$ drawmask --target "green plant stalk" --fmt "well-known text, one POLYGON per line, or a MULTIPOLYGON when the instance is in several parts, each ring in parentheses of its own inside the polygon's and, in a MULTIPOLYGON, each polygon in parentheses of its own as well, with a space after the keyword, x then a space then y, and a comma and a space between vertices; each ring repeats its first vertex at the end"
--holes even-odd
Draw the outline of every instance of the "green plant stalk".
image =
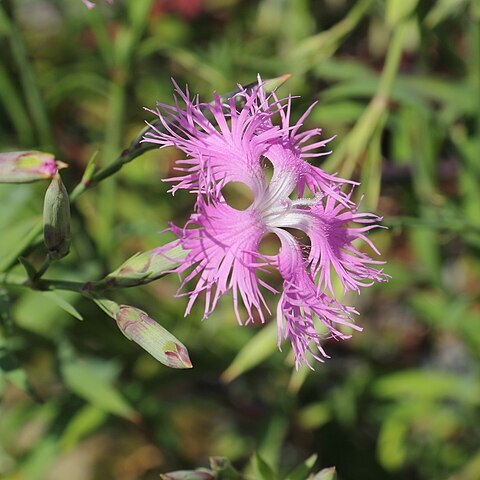
POLYGON ((39 291, 62 290, 75 292, 87 297, 91 298, 106 289, 102 288, 96 289, 93 282, 80 282, 59 280, 45 279, 38 278, 38 279, 31 280, 27 277, 15 274, 7 273, 0 273, 0 286, 9 288, 16 287, 21 287, 39 291))
POLYGON ((22 264, 26 271, 26 276, 8 272, 0 274, 0 287, 24 287, 36 290, 65 290, 74 291, 90 298, 100 295, 106 291, 123 288, 129 288, 150 283, 159 279, 168 274, 174 266, 180 265, 187 253, 174 242, 169 244, 168 255, 164 261, 158 261, 150 255, 155 255, 154 251, 147 252, 135 255, 128 260, 116 270, 100 280, 79 282, 40 278, 53 260, 48 255, 42 266, 36 271, 27 260, 23 260, 22 264))
POLYGON ((354 171, 359 160, 364 153, 366 147, 381 120, 383 115, 387 110, 389 97, 392 90, 401 59, 406 38, 408 19, 398 25, 395 29, 387 53, 386 61, 381 75, 377 92, 356 124, 348 136, 341 145, 325 164, 325 170, 332 171, 338 170, 341 164, 343 163, 339 173, 343 178, 351 178, 354 171))
POLYGON ((27 277, 15 274, 7 273, 0 273, 0 285, 6 287, 22 287, 40 291, 57 290, 65 290, 72 291, 83 294, 88 294, 89 283, 58 280, 51 280, 39 279, 32 281, 27 277))
POLYGON ((140 148, 135 149, 136 142, 134 140, 130 146, 125 149, 117 158, 105 167, 97 171, 88 182, 82 182, 78 184, 70 194, 70 199, 71 203, 75 202, 78 197, 95 184, 97 184, 115 174, 126 164, 140 156, 147 151, 155 147, 154 145, 145 143, 141 144, 140 148))
POLYGON ((355 4, 344 18, 329 29, 319 33, 303 41, 293 52, 293 58, 302 58, 317 53, 321 50, 331 48, 335 50, 340 41, 353 30, 367 12, 374 0, 358 0, 355 4))
POLYGON ((470 233, 480 235, 480 226, 473 224, 470 220, 459 218, 433 218, 429 219, 417 217, 400 217, 385 217, 382 222, 382 224, 390 228, 416 228, 420 227, 429 228, 435 230, 442 230, 454 233, 463 233, 467 231, 470 233))
MULTIPOLYGON (((82 282, 51 279, 46 279, 40 278, 37 274, 36 278, 31 279, 26 276, 16 274, 8 272, 2 272, 0 275, 0 286, 9 288, 16 287, 21 287, 39 291, 62 290, 70 291, 78 293, 91 299, 102 294, 107 291, 133 287, 136 285, 129 285, 117 287, 114 283, 106 282, 103 280, 82 282)), ((151 281, 155 281, 167 274, 166 272, 164 275, 157 276, 151 281)))
POLYGON ((6 112, 10 118, 19 138, 20 143, 25 146, 30 146, 34 145, 34 132, 32 131, 32 127, 28 119, 28 116, 16 90, 9 77, 7 70, 0 63, 0 97, 6 112))
MULTIPOLYGON (((112 68, 112 81, 110 85, 108 113, 103 153, 106 159, 111 158, 121 147, 126 101, 126 89, 131 80, 132 66, 136 50, 147 24, 152 0, 138 0, 128 6, 129 25, 127 30, 120 29, 116 37, 109 46, 112 59, 106 64, 112 68)), ((99 194, 101 196, 97 242, 101 254, 105 254, 110 250, 114 237, 114 229, 116 210, 115 205, 116 189, 116 181, 102 184, 99 194)), ((102 34, 103 29, 99 29, 99 34, 102 34)))
MULTIPOLYGON (((105 158, 111 158, 113 152, 118 151, 121 144, 122 127, 125 111, 126 83, 126 79, 122 78, 121 82, 115 83, 112 82, 109 97, 109 108, 105 139, 104 148, 105 158)), ((99 192, 101 200, 99 203, 99 223, 97 239, 97 243, 101 254, 105 254, 109 251, 114 234, 114 229, 116 206, 115 198, 116 196, 117 186, 115 181, 111 181, 101 185, 99 192)))
POLYGON ((23 240, 18 244, 16 249, 6 256, 0 264, 0 273, 8 270, 17 263, 19 257, 20 257, 27 253, 34 244, 41 243, 42 239, 41 235, 43 230, 43 223, 40 219, 32 228, 29 234, 25 236, 23 240))
POLYGON ((44 147, 51 147, 53 143, 49 127, 49 123, 43 100, 36 81, 34 73, 29 61, 27 51, 22 36, 20 32, 8 16, 0 3, 0 24, 6 32, 11 49, 19 70, 21 83, 23 88, 27 104, 38 133, 40 144, 44 147))
POLYGON ((329 29, 321 32, 304 40, 297 47, 292 49, 288 55, 287 62, 293 74, 302 76, 317 64, 324 59, 332 57, 341 44, 342 40, 350 34, 356 27, 367 13, 374 0, 359 0, 349 11, 345 17, 329 29))
POLYGON ((373 134, 368 147, 368 152, 366 161, 361 173, 361 184, 359 188, 359 196, 366 195, 361 206, 368 211, 374 211, 377 209, 380 195, 382 171, 382 156, 381 147, 382 133, 386 122, 387 114, 384 111, 373 134))
POLYGON ((35 279, 39 280, 48 269, 53 262, 54 260, 48 253, 44 261, 37 271, 35 275, 35 279))
POLYGON ((97 47, 104 63, 106 67, 111 69, 113 57, 111 49, 111 43, 109 39, 108 31, 105 27, 105 20, 100 9, 94 8, 89 12, 87 17, 94 35, 97 47))
MULTIPOLYGON (((471 8, 472 10, 473 23, 470 34, 471 45, 470 47, 471 51, 470 55, 471 59, 470 63, 471 67, 470 76, 474 85, 478 87, 480 80, 480 2, 477 1, 476 4, 472 4, 471 8)), ((480 151, 480 94, 475 97, 477 102, 476 131, 477 152, 480 151)))

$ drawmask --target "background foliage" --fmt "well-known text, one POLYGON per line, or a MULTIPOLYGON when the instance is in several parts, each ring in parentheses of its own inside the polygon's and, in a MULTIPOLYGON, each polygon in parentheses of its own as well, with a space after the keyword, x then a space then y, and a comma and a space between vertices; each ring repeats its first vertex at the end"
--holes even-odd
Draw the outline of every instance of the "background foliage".
MULTIPOLYGON (((171 76, 204 99, 255 80, 258 72, 265 78, 293 74, 280 93, 300 96, 293 105, 299 114, 314 100, 319 100, 307 126, 322 126, 326 136, 337 135, 324 168, 362 181, 363 205, 380 213, 389 229, 374 233, 392 280, 353 299, 362 313, 359 322, 365 329, 347 342, 328 342, 326 348, 333 358, 313 371, 294 371, 288 350, 277 352, 275 326, 238 328, 228 299, 202 324, 200 307, 184 319, 185 299, 173 299, 179 280, 171 275, 150 285, 119 292, 115 300, 142 307, 188 346, 194 369, 181 371, 166 368, 125 338, 105 314, 75 294, 61 294, 85 321, 79 321, 63 309, 57 294, 0 288, 1 331, 0 344, 0 477, 10 479, 151 479, 166 471, 208 465, 208 456, 222 455, 242 469, 255 451, 281 476, 315 453, 318 468, 335 465, 340 479, 429 479, 474 480, 480 478, 480 161, 480 2, 473 0, 374 1, 318 0, 122 0, 88 11, 79 0, 1 0, 0 5, 0 150, 39 149, 52 152, 71 167, 62 175, 69 191, 77 184, 91 155, 98 150, 98 161, 105 166, 134 138, 149 115, 141 107, 172 100, 171 76)), ((73 252, 47 272, 48 278, 98 279, 134 253, 164 244, 171 237, 159 234, 170 219, 181 223, 191 209, 191 199, 179 192, 173 199, 161 179, 169 174, 176 151, 148 152, 81 197, 73 208, 73 252)), ((41 219, 44 184, 0 186, 0 269, 8 265, 12 253, 41 219)), ((28 255, 32 263, 41 263, 44 253, 41 247, 28 255)))

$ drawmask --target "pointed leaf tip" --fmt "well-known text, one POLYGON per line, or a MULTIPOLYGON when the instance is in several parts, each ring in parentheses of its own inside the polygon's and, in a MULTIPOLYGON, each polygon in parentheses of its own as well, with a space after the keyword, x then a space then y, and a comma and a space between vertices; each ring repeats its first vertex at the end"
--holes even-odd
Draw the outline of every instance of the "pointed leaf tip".
POLYGON ((337 477, 336 472, 336 468, 334 467, 331 467, 323 469, 315 475, 308 478, 310 479, 307 480, 336 480, 337 477))

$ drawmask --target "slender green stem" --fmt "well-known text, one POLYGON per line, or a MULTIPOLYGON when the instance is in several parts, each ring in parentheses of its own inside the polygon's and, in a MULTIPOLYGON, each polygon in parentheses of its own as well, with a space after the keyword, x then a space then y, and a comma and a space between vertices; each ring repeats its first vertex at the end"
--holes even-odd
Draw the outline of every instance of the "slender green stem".
POLYGON ((387 107, 389 98, 400 62, 407 31, 405 22, 402 22, 395 30, 387 52, 387 56, 384 68, 381 75, 378 91, 367 108, 364 114, 352 131, 350 144, 352 147, 341 171, 341 175, 347 178, 351 177, 362 152, 365 148, 387 107))
POLYGON ((34 225, 30 231, 17 246, 15 250, 10 253, 0 264, 0 273, 8 270, 17 263, 19 257, 23 256, 35 245, 36 245, 42 232, 43 227, 43 223, 40 221, 34 225))
MULTIPOLYGON (((112 181, 103 183, 100 187, 99 192, 101 199, 99 210, 99 223, 97 231, 97 243, 100 253, 105 255, 111 247, 114 236, 114 229, 116 213, 115 200, 117 189, 117 183, 113 177, 112 181)), ((104 151, 106 152, 113 151, 119 147, 119 139, 116 132, 121 131, 121 126, 123 122, 124 111, 125 93, 124 85, 114 85, 110 97, 110 108, 112 112, 107 127, 107 133, 104 151)))
POLYGON ((345 17, 328 30, 319 33, 304 40, 293 52, 293 59, 300 58, 304 61, 306 56, 318 54, 321 51, 327 49, 327 47, 334 48, 340 43, 341 39, 350 33, 365 15, 372 4, 374 0, 358 0, 345 17))
POLYGON ((98 49, 104 63, 107 68, 111 68, 114 57, 112 54, 112 46, 107 29, 105 27, 105 18, 103 18, 101 11, 98 9, 92 9, 88 15, 89 22, 92 30, 93 31, 98 49))
POLYGON ((35 275, 35 280, 38 281, 48 269, 54 260, 52 258, 48 253, 44 261, 37 271, 35 275))
POLYGON ((37 83, 35 77, 21 33, 0 3, 0 23, 7 34, 11 49, 19 70, 20 79, 24 92, 27 103, 38 133, 40 142, 44 147, 52 146, 53 143, 49 127, 49 123, 43 100, 37 83))
POLYGON ((17 90, 11 80, 6 68, 0 64, 0 96, 3 106, 15 129, 21 144, 27 146, 34 145, 34 133, 26 111, 17 90))
POLYGON ((25 276, 15 274, 9 273, 0 273, 0 286, 5 287, 9 287, 26 288, 31 290, 42 291, 59 290, 70 291, 78 293, 89 298, 100 295, 105 291, 116 287, 114 286, 102 281, 96 282, 81 282, 51 279, 36 279, 32 280, 25 276))
POLYGON ((390 228, 416 228, 421 227, 430 228, 436 230, 443 230, 451 232, 457 232, 461 233, 468 232, 474 234, 480 234, 480 227, 471 223, 471 222, 465 219, 457 218, 430 218, 430 219, 419 217, 400 217, 385 217, 382 222, 382 224, 390 228))
POLYGON ((368 148, 368 153, 367 158, 361 172, 361 185, 357 195, 361 196, 365 195, 362 205, 367 211, 374 211, 377 209, 380 196, 382 171, 382 160, 381 143, 383 130, 386 122, 387 114, 385 111, 382 115, 372 136, 368 148))
MULTIPOLYGON (((126 90, 131 80, 133 61, 135 57, 135 52, 143 34, 149 16, 152 0, 138 0, 128 6, 128 17, 130 21, 127 28, 121 28, 117 35, 117 39, 107 46, 112 55, 107 64, 111 69, 112 80, 108 97, 108 113, 103 152, 105 158, 109 159, 120 149, 122 137, 122 128, 124 121, 126 106, 126 90)), ((101 252, 105 254, 109 251, 113 240, 116 210, 115 206, 116 188, 116 181, 102 185, 100 193, 101 197, 97 243, 101 252)))
POLYGON ((88 294, 89 290, 89 283, 72 281, 56 280, 42 279, 37 282, 40 290, 65 290, 77 292, 83 294, 88 294))
POLYGON ((341 163, 344 162, 340 172, 341 177, 351 178, 358 162, 364 153, 366 147, 383 115, 387 110, 389 97, 393 86, 400 62, 407 33, 407 19, 395 28, 387 53, 385 64, 380 78, 377 92, 352 130, 349 135, 342 144, 325 164, 325 169, 333 171, 337 170, 341 163))
MULTIPOLYGON (((104 147, 104 151, 106 158, 110 158, 112 153, 119 150, 121 143, 121 137, 123 121, 125 112, 126 80, 122 74, 122 79, 118 83, 112 82, 109 97, 109 108, 104 147)), ((115 221, 115 217, 116 209, 115 208, 116 184, 115 180, 101 185, 99 195, 101 196, 97 242, 100 252, 105 254, 109 251, 114 235, 113 228, 115 221)), ((127 71, 122 69, 124 73, 127 71)))
POLYGON ((152 144, 140 144, 146 146, 135 149, 135 142, 131 142, 133 143, 126 149, 113 161, 105 167, 96 172, 88 183, 79 183, 70 194, 70 199, 71 203, 74 203, 78 197, 88 189, 106 179, 116 173, 125 165, 141 155, 145 152, 156 147, 152 144))
MULTIPOLYGON (((478 86, 480 79, 480 2, 473 2, 471 7, 472 11, 473 23, 470 34, 471 38, 470 65, 470 76, 473 84, 478 86)), ((476 124, 476 129, 477 153, 480 149, 480 95, 476 96, 477 107, 476 124)))
POLYGON ((83 294, 88 294, 90 283, 58 280, 50 280, 40 279, 33 281, 24 276, 8 273, 0 273, 0 285, 7 287, 22 287, 40 291, 55 290, 65 290, 72 291, 83 294))
POLYGON ((395 30, 393 36, 388 48, 386 61, 381 75, 379 87, 377 94, 379 96, 383 96, 387 100, 391 91, 396 77, 402 56, 407 33, 407 21, 403 21, 395 30))

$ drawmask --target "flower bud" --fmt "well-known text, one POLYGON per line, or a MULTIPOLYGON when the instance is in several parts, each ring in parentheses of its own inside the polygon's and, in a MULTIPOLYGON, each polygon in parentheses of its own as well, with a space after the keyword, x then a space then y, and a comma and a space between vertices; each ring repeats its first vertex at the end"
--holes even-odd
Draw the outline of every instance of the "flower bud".
POLYGON ((68 254, 71 242, 70 223, 70 207, 68 194, 59 175, 57 173, 53 178, 46 192, 44 202, 44 213, 43 217, 44 227, 44 242, 52 258, 57 259, 61 258, 68 254))
POLYGON ((119 305, 114 302, 104 299, 95 299, 95 301, 108 315, 115 319, 119 328, 126 337, 139 345, 160 362, 168 367, 181 369, 188 368, 193 368, 186 348, 180 341, 164 328, 151 318, 143 311, 135 307, 124 305, 119 305))
POLYGON ((223 480, 232 479, 240 479, 241 477, 240 473, 236 470, 233 467, 228 459, 224 457, 210 457, 210 469, 201 468, 196 470, 184 470, 166 473, 159 476, 163 480, 206 480, 225 479, 223 480))
POLYGON ((67 166, 64 162, 55 161, 54 157, 52 154, 35 151, 26 151, 24 152, 9 152, 0 154, 0 183, 27 183, 54 177, 58 170, 67 166))
POLYGON ((315 475, 311 476, 312 480, 334 480, 337 478, 336 471, 335 467, 329 467, 331 468, 327 468, 323 469, 315 475))
POLYGON ((211 473, 207 471, 189 471, 183 470, 181 471, 170 472, 165 474, 161 474, 160 477, 161 480, 214 480, 218 478, 211 473))
POLYGON ((118 268, 107 276, 104 281, 110 286, 128 287, 146 284, 159 278, 173 268, 177 267, 180 262, 187 254, 179 245, 168 250, 164 247, 151 250, 146 252, 138 253, 131 257, 118 268))

